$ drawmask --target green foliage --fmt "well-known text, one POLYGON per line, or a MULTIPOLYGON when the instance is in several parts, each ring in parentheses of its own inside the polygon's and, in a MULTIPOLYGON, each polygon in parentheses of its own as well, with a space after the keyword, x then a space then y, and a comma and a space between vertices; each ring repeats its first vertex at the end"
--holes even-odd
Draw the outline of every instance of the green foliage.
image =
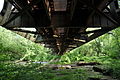
POLYGON ((106 73, 110 76, 116 79, 120 80, 120 74, 119 76, 120 70, 120 60, 112 59, 109 61, 111 62, 103 65, 103 69, 107 71, 104 73, 106 73))
POLYGON ((109 69, 109 71, 112 77, 113 76, 115 78, 120 79, 120 74, 119 76, 120 72, 120 62, 118 63, 118 62, 110 65, 111 67, 109 69))
POLYGON ((88 79, 88 75, 85 73, 86 71, 82 69, 66 70, 53 70, 49 68, 41 67, 41 65, 39 64, 27 64, 23 65, 15 64, 11 63, 13 64, 7 63, 2 63, 2 66, 0 63, 0 80, 86 80, 88 79))
POLYGON ((69 52, 68 52, 62 56, 52 55, 52 54, 51 50, 42 46, 36 44, 16 34, 1 27, 0 28, 0 62, 4 62, 1 64, 0 65, 0 79, 3 80, 45 80, 87 80, 87 74, 83 72, 85 71, 79 70, 74 70, 69 73, 67 72, 70 72, 66 70, 62 71, 58 71, 60 76, 59 78, 57 73, 57 75, 56 75, 53 70, 39 67, 42 65, 30 64, 25 65, 9 64, 2 61, 4 61, 8 62, 9 61, 21 60, 42 61, 50 61, 59 58, 59 62, 56 63, 63 64, 69 64, 77 61, 92 62, 98 62, 103 64, 108 67, 106 68, 110 75, 116 78, 120 79, 120 74, 119 76, 120 70, 120 53, 119 55, 120 49, 120 28, 114 30, 88 43, 69 52))
POLYGON ((24 60, 39 61, 49 61, 55 58, 56 56, 51 55, 52 53, 52 51, 50 49, 46 48, 44 48, 44 47, 34 43, 31 41, 24 38, 19 35, 17 35, 17 34, 5 29, 1 27, 0 28, 0 59, 1 61, 14 60, 24 60))
POLYGON ((99 36, 101 37, 94 39, 96 40, 93 40, 90 42, 86 44, 71 51, 66 53, 66 54, 62 56, 60 61, 64 63, 64 62, 67 63, 78 61, 82 60, 87 61, 96 61, 96 60, 100 62, 104 62, 103 63, 105 62, 101 59, 104 59, 105 61, 105 57, 107 61, 107 58, 109 62, 109 58, 114 59, 120 59, 120 53, 119 55, 120 49, 120 28, 118 28, 110 32, 105 34, 106 35, 99 36))
POLYGON ((109 32, 110 33, 106 33, 106 34, 101 36, 98 38, 97 38, 94 40, 86 44, 71 51, 66 53, 66 54, 61 57, 60 62, 61 63, 66 63, 66 64, 78 61, 91 62, 96 62, 103 63, 101 64, 107 65, 107 69, 108 71, 111 75, 112 76, 116 78, 120 79, 120 74, 119 76, 120 70, 120 28, 118 28, 114 30, 109 32))

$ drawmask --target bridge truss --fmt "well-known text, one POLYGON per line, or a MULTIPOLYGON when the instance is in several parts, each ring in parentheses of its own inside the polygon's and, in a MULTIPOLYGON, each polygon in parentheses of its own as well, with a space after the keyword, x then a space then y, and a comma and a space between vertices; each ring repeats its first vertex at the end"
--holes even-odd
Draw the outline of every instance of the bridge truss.
POLYGON ((4 0, 4 5, 2 10, 0 14, 0 25, 8 29, 15 31, 25 32, 28 33, 37 34, 36 42, 38 43, 45 44, 45 46, 51 48, 58 54, 62 55, 65 51, 73 49, 82 45, 106 33, 111 30, 115 29, 115 28, 119 27, 120 23, 120 7, 119 5, 120 1, 118 0, 4 0), (30 31, 22 29, 23 28, 34 28, 37 30, 35 31, 30 31))

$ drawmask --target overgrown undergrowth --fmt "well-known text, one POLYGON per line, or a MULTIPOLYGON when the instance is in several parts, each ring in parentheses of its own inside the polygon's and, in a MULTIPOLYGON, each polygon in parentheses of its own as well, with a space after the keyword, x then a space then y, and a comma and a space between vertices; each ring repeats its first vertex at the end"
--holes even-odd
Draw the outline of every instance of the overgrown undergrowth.
POLYGON ((52 51, 51 50, 40 45, 34 43, 12 32, 1 27, 0 28, 0 80, 87 80, 88 77, 86 71, 82 70, 71 70, 71 73, 66 73, 70 71, 65 71, 59 73, 63 75, 59 77, 57 76, 59 75, 54 74, 54 71, 50 69, 44 67, 40 67, 43 65, 37 64, 29 64, 29 63, 25 65, 12 64, 6 63, 10 61, 12 61, 13 62, 17 60, 26 61, 33 61, 48 62, 53 60, 59 58, 59 60, 53 64, 70 64, 76 62, 82 61, 87 62, 96 62, 100 63, 104 66, 105 66, 107 70, 110 74, 110 76, 117 78, 119 80, 120 78, 120 74, 119 76, 120 70, 120 29, 113 30, 110 34, 106 34, 84 45, 69 52, 68 52, 62 56, 54 55, 52 55, 52 51), (65 76, 64 72, 65 73, 67 74, 65 76))
POLYGON ((86 80, 88 79, 88 75, 85 73, 86 71, 82 69, 77 69, 71 70, 73 69, 69 70, 53 70, 47 67, 40 67, 43 65, 33 63, 31 64, 22 65, 16 64, 2 63, 4 64, 0 65, 1 69, 0 67, 0 80, 86 80))
POLYGON ((52 56, 52 51, 50 49, 46 48, 43 47, 43 46, 36 44, 31 41, 26 39, 19 35, 17 35, 17 34, 5 29, 1 27, 0 28, 0 61, 15 60, 26 60, 30 61, 28 60, 35 61, 49 61, 55 58, 57 56, 53 55, 52 56))

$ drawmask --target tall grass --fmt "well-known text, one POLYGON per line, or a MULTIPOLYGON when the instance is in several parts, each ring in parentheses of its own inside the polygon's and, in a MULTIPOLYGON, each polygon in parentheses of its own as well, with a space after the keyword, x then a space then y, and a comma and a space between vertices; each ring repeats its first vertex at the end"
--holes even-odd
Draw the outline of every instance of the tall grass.
POLYGON ((41 45, 36 44, 33 42, 29 40, 28 40, 21 36, 11 31, 7 30, 4 28, 0 27, 0 60, 4 61, 5 60, 24 60, 39 61, 49 61, 57 56, 53 55, 52 56, 52 51, 50 49, 46 48, 41 45))

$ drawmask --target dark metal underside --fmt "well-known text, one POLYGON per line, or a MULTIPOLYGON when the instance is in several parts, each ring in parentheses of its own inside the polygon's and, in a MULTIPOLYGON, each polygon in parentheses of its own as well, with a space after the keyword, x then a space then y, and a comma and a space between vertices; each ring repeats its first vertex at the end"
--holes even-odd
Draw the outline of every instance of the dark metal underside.
POLYGON ((29 33, 38 34, 38 36, 36 40, 37 43, 40 43, 45 44, 46 47, 53 48, 55 52, 62 55, 66 50, 70 50, 80 46, 102 35, 107 32, 116 28, 120 25, 120 13, 119 0, 4 0, 4 5, 0 18, 2 18, 1 22, 0 20, 0 25, 1 25, 6 28, 11 30, 25 32, 29 33), (20 29, 19 28, 22 28, 20 27, 29 28, 31 27, 36 28, 37 31, 36 32, 32 31, 28 31, 20 29))

